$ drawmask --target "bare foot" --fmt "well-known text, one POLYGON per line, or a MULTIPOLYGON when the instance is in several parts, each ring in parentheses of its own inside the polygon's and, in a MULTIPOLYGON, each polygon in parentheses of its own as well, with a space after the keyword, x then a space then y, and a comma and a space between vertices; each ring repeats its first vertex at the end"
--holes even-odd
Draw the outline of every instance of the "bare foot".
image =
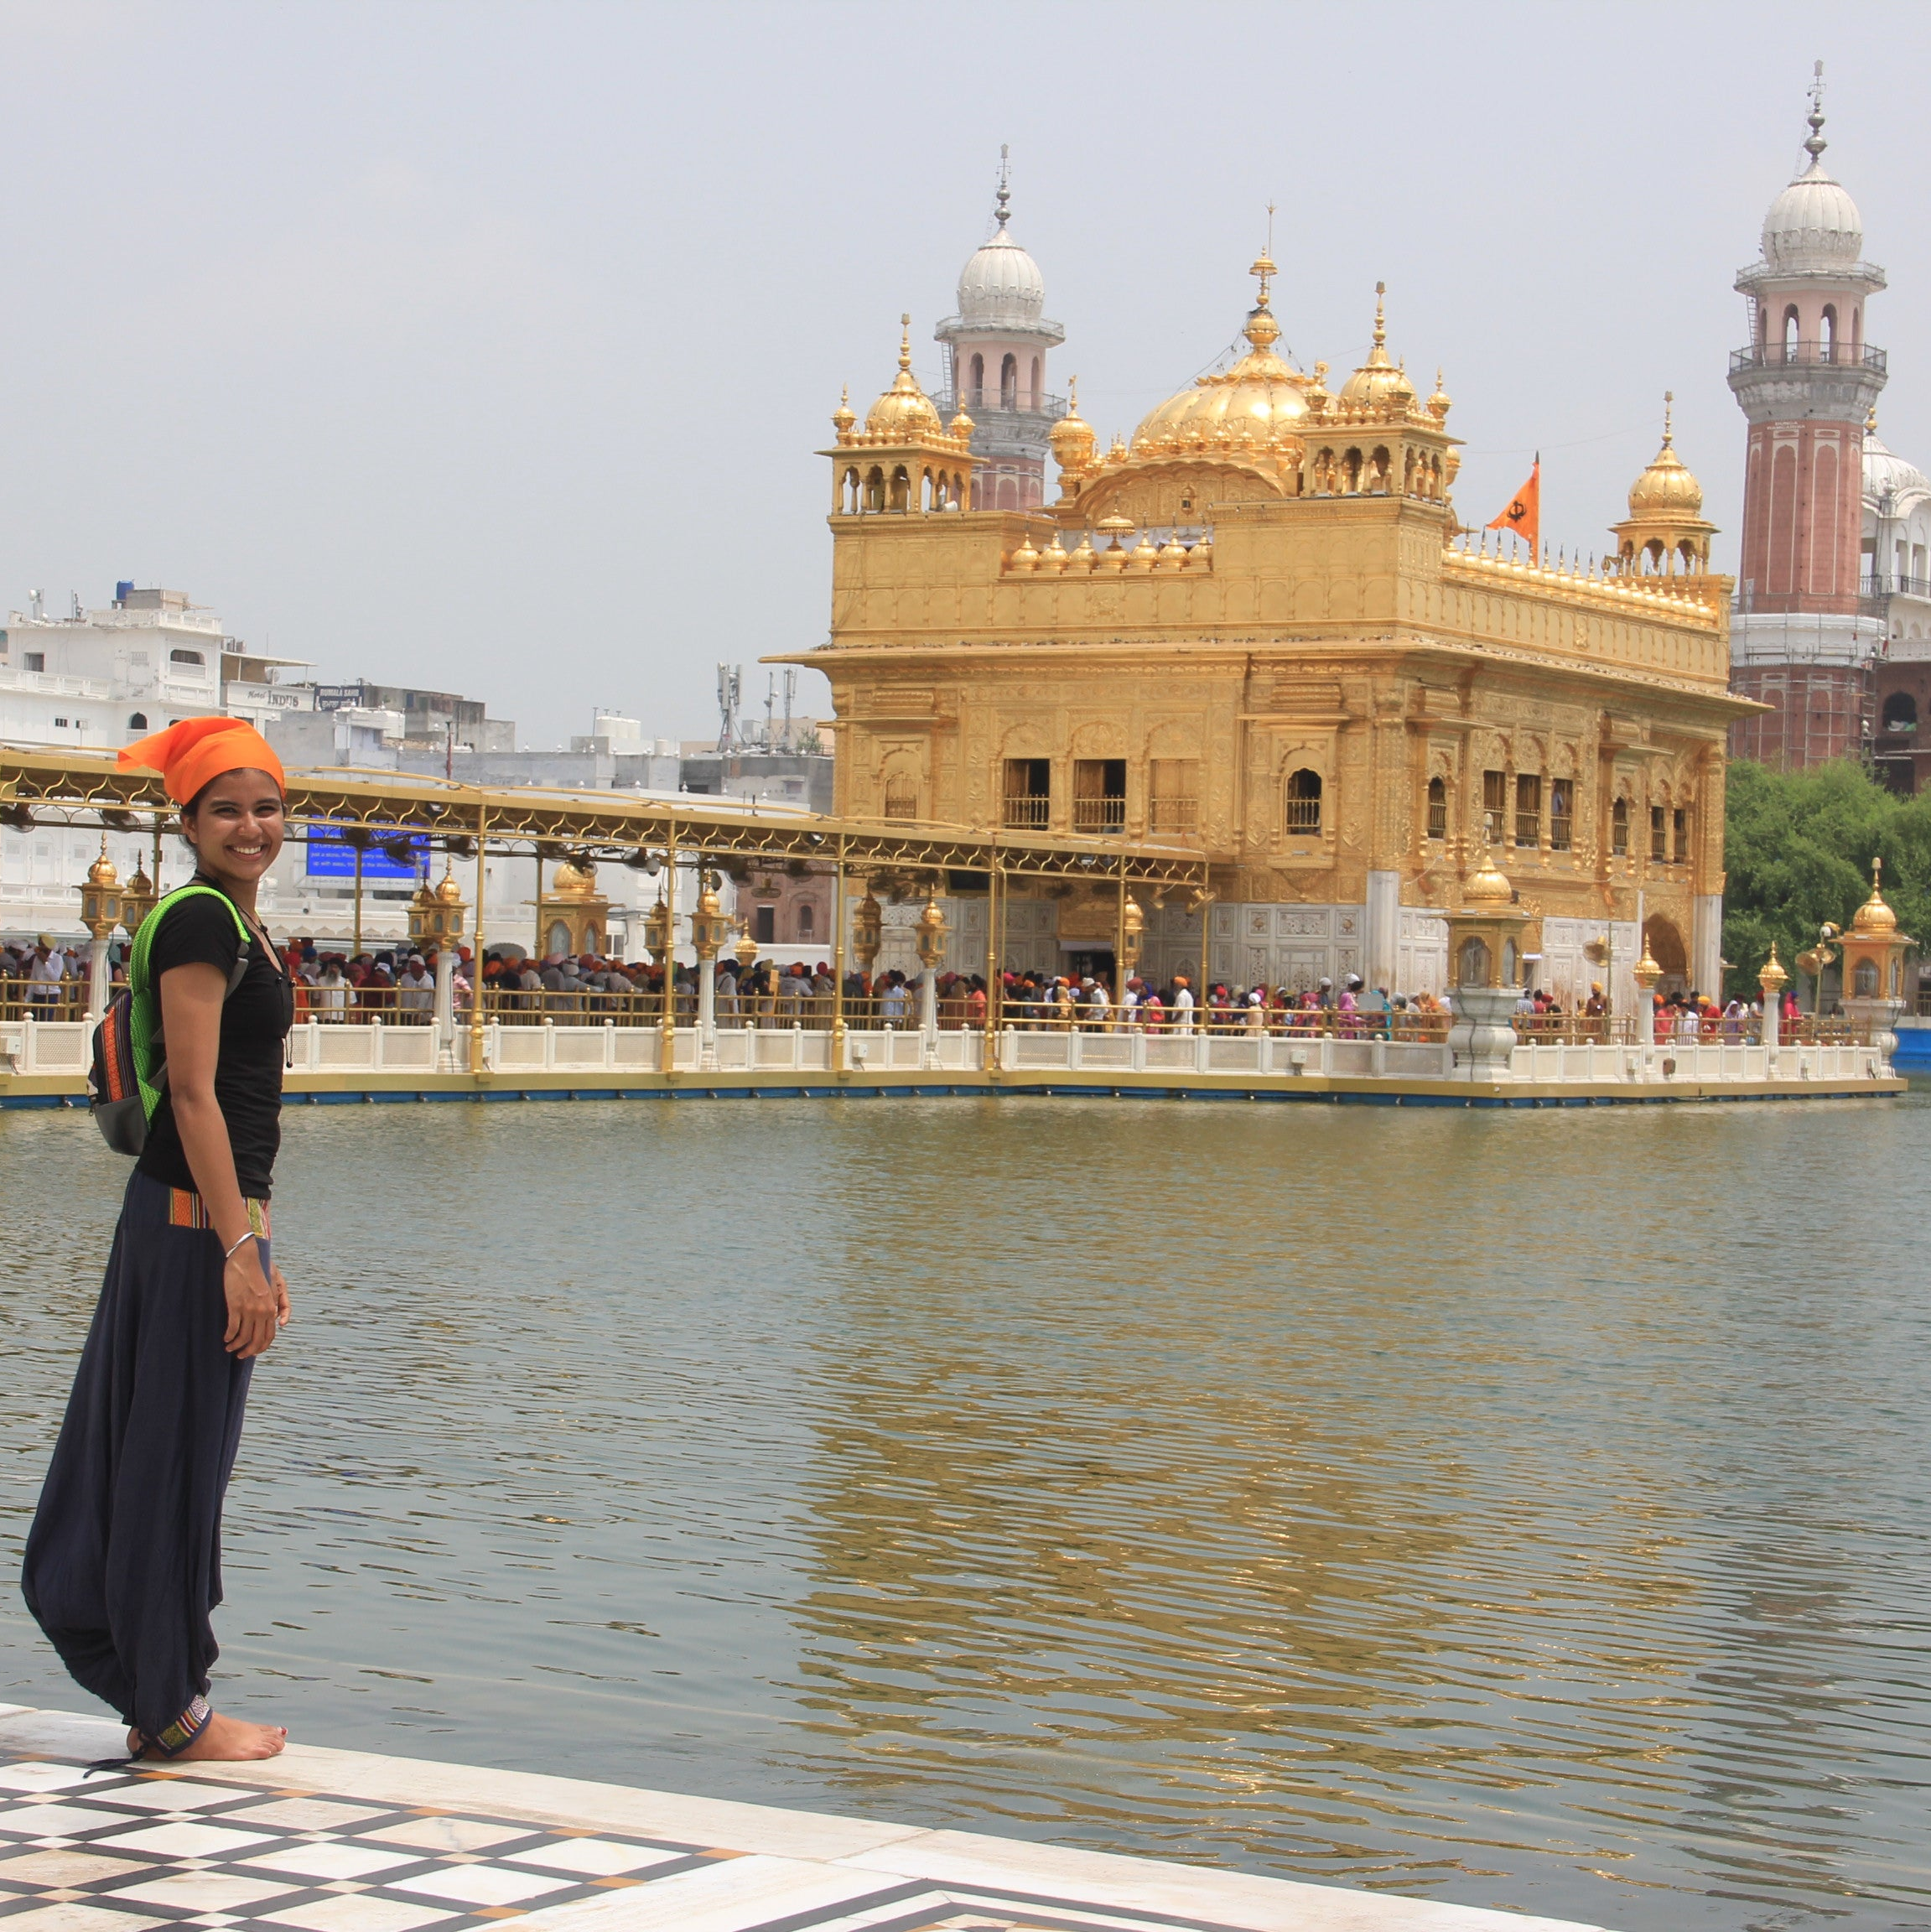
MULTIPOLYGON (((214 1712, 191 1743, 172 1759, 160 1759, 159 1753, 142 1753, 154 1760, 168 1762, 262 1760, 279 1754, 285 1746, 288 1733, 284 1727, 250 1724, 214 1712)), ((136 1754, 141 1742, 140 1732, 130 1730, 127 1746, 131 1755, 136 1754)))

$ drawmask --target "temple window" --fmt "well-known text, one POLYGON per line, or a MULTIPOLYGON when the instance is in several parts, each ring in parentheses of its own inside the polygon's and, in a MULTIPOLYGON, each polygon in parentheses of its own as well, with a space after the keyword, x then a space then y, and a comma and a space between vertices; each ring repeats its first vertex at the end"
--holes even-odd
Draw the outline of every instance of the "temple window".
POLYGON ((1874 998, 1878 995, 1879 984, 1878 971, 1875 963, 1868 958, 1856 963, 1852 977, 1853 996, 1861 998, 1874 998))
POLYGON ((1490 844, 1500 845, 1504 840, 1504 819, 1507 806, 1507 774, 1502 771, 1485 771, 1482 776, 1484 834, 1490 844))
POLYGON ((1619 797, 1614 801, 1612 814, 1612 852, 1614 856, 1627 857, 1629 849, 1629 805, 1627 798, 1619 797))
POLYGON ((1030 361, 1030 385, 1029 407, 1036 410, 1042 407, 1041 387, 1042 371, 1041 359, 1036 356, 1030 361))
POLYGON ((888 508, 895 512, 906 512, 911 506, 911 484, 906 468, 902 465, 895 466, 891 480, 888 508))
POLYGON ((1430 840, 1444 840, 1447 834, 1447 805, 1446 781, 1438 776, 1429 782, 1427 795, 1426 834, 1430 840))
POLYGON ((135 731, 147 731, 148 725, 148 721, 145 714, 138 711, 130 714, 127 722, 127 729, 135 731))
POLYGON ((1044 829, 1050 824, 1051 764, 1048 759, 1009 758, 1004 761, 1004 806, 1003 823, 1010 828, 1044 829))
POLYGON ((760 904, 754 908, 753 938, 761 945, 771 945, 776 940, 776 906, 770 904, 760 904))
POLYGON ((1460 985, 1480 988, 1487 984, 1490 978, 1490 950, 1486 943, 1478 937, 1471 937, 1463 942, 1460 953, 1458 979, 1460 985))
POLYGON ((1016 356, 1009 352, 1002 360, 999 383, 999 407, 1006 411, 1016 409, 1018 402, 1018 366, 1016 356))
POLYGON ((975 408, 984 408, 984 360, 982 354, 975 352, 971 360, 971 387, 970 407, 975 408))
POLYGON ((1536 849, 1541 843, 1542 780, 1539 774, 1519 774, 1517 778, 1513 843, 1519 848, 1536 849))
POLYGON ((1344 493, 1359 493, 1363 468, 1362 452, 1357 449, 1351 449, 1346 452, 1342 464, 1342 486, 1344 493))
POLYGON ((1688 862, 1690 855, 1689 812, 1686 808, 1678 808, 1673 813, 1673 858, 1674 863, 1681 864, 1688 862))
POLYGON ((797 908, 797 936, 801 941, 810 942, 814 936, 815 911, 812 903, 806 901, 799 903, 797 908))
POLYGON ((1899 691, 1890 694, 1884 702, 1882 717, 1882 730, 1885 735, 1914 735, 1918 723, 1915 698, 1909 692, 1899 691))
POLYGON ((864 507, 869 512, 882 512, 885 506, 885 485, 882 469, 875 465, 869 473, 865 481, 864 507))
POLYGON ((1554 851, 1566 851, 1571 848, 1574 780, 1559 778, 1552 780, 1550 788, 1549 849, 1554 851))
POLYGON ((1666 808, 1657 804, 1650 808, 1650 858, 1653 862, 1665 862, 1668 859, 1666 808))
POLYGON ((1317 834, 1321 830, 1322 777, 1316 772, 1306 767, 1292 771, 1288 779, 1286 794, 1286 828, 1290 833, 1317 834))
POLYGON ((1783 319, 1783 358, 1785 361, 1794 361, 1797 358, 1799 334, 1799 311, 1793 304, 1787 308, 1783 319))
POLYGON ((1836 312, 1834 305, 1826 304, 1821 313, 1821 340, 1824 361, 1836 361, 1836 312))
POLYGON ((914 822, 918 818, 916 797, 911 781, 903 776, 895 775, 886 778, 881 816, 888 821, 903 823, 914 822))
POLYGON ((1076 833, 1116 833, 1124 829, 1125 818, 1126 761, 1086 759, 1074 761, 1073 829, 1076 833))
POLYGON ((1167 758, 1150 760, 1149 832, 1191 833, 1196 828, 1198 818, 1198 760, 1167 758))

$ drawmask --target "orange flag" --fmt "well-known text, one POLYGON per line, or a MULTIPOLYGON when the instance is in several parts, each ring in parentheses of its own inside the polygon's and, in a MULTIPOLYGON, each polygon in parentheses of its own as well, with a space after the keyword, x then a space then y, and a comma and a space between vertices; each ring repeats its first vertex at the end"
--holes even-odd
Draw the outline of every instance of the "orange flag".
POLYGON ((1539 539, 1539 454, 1538 451, 1529 478, 1513 496, 1504 511, 1487 525, 1487 528, 1510 531, 1526 540, 1533 553, 1539 539))

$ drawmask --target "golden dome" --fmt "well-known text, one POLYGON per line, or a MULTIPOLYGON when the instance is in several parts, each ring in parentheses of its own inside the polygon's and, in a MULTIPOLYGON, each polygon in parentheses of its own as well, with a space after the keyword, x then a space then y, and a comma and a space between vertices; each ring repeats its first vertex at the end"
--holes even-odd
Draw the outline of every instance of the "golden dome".
POLYGON ((1069 386, 1069 413, 1054 423, 1048 438, 1056 460, 1062 470, 1078 470, 1092 460, 1096 442, 1093 429, 1077 414, 1077 376, 1069 386))
POLYGON ((938 412, 925 394, 912 371, 909 335, 910 314, 901 316, 902 335, 897 374, 890 387, 879 397, 866 418, 866 434, 888 442, 904 442, 944 434, 938 412))
POLYGON ((1464 909, 1472 910, 1505 907, 1513 904, 1514 894, 1510 882, 1498 868, 1492 850, 1485 849, 1481 865, 1466 883, 1463 893, 1464 909))
POLYGON ((551 896, 559 897, 590 896, 595 891, 594 866, 591 865, 580 866, 567 858, 559 865, 551 883, 551 896))
POLYGON ((461 902, 461 889, 453 877, 453 865, 446 865, 445 875, 435 890, 435 898, 444 905, 453 905, 461 902))
POLYGON ((1386 335, 1383 301, 1386 284, 1376 283, 1377 302, 1372 347, 1366 362, 1352 374, 1340 392, 1340 402, 1349 407, 1380 411, 1413 408, 1416 393, 1403 370, 1390 361, 1385 347, 1386 335))
POLYGON ((1673 395, 1666 394, 1665 424, 1662 445, 1658 454, 1632 486, 1627 498, 1631 519, 1679 521, 1700 519, 1704 497, 1700 484, 1674 450, 1671 422, 1673 395))
POLYGON ((948 434, 963 442, 968 439, 976 428, 976 423, 962 407, 947 425, 948 434))
POLYGON ((1443 371, 1438 367, 1435 392, 1428 398, 1426 408, 1439 420, 1445 419, 1452 406, 1451 399, 1446 392, 1443 383, 1443 371))
POLYGON ((1307 417, 1309 379, 1281 359, 1273 348, 1281 332, 1270 309, 1269 287, 1275 266, 1264 252, 1251 267, 1260 282, 1259 299, 1243 331, 1250 350, 1228 370, 1204 376, 1152 410, 1142 421, 1132 436, 1131 450, 1137 456, 1154 455, 1168 449, 1228 449, 1236 453, 1262 452, 1298 441, 1298 428, 1307 417))
POLYGON ((144 896, 152 893, 153 886, 143 868, 138 865, 137 871, 127 882, 126 891, 128 895, 138 897, 144 896))
POLYGON ((90 867, 87 875, 87 882, 93 886, 111 887, 118 885, 118 872, 107 855, 106 840, 103 837, 101 854, 90 867))
POLYGON ((840 404, 831 418, 839 443, 847 440, 856 422, 855 414, 849 405, 849 385, 842 389, 840 404))
POLYGON ((1882 860, 1874 858, 1872 864, 1872 888, 1871 896, 1856 911, 1848 936, 1854 938, 1876 938, 1887 937, 1897 931, 1898 922, 1895 913, 1882 899, 1880 886, 1882 860))

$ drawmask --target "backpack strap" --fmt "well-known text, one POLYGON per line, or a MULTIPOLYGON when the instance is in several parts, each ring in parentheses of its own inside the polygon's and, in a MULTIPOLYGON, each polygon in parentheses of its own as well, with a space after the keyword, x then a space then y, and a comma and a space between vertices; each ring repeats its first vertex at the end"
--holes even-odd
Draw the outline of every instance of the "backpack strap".
POLYGON ((147 1117, 152 1120, 168 1083, 158 989, 151 982, 151 953, 161 918, 171 907, 192 896, 208 896, 218 900, 231 916, 241 943, 236 962, 230 973, 223 1002, 236 991, 248 969, 256 937, 228 896, 210 886, 190 883, 166 895, 143 922, 135 936, 128 962, 129 1015, 135 1073, 147 1117))

